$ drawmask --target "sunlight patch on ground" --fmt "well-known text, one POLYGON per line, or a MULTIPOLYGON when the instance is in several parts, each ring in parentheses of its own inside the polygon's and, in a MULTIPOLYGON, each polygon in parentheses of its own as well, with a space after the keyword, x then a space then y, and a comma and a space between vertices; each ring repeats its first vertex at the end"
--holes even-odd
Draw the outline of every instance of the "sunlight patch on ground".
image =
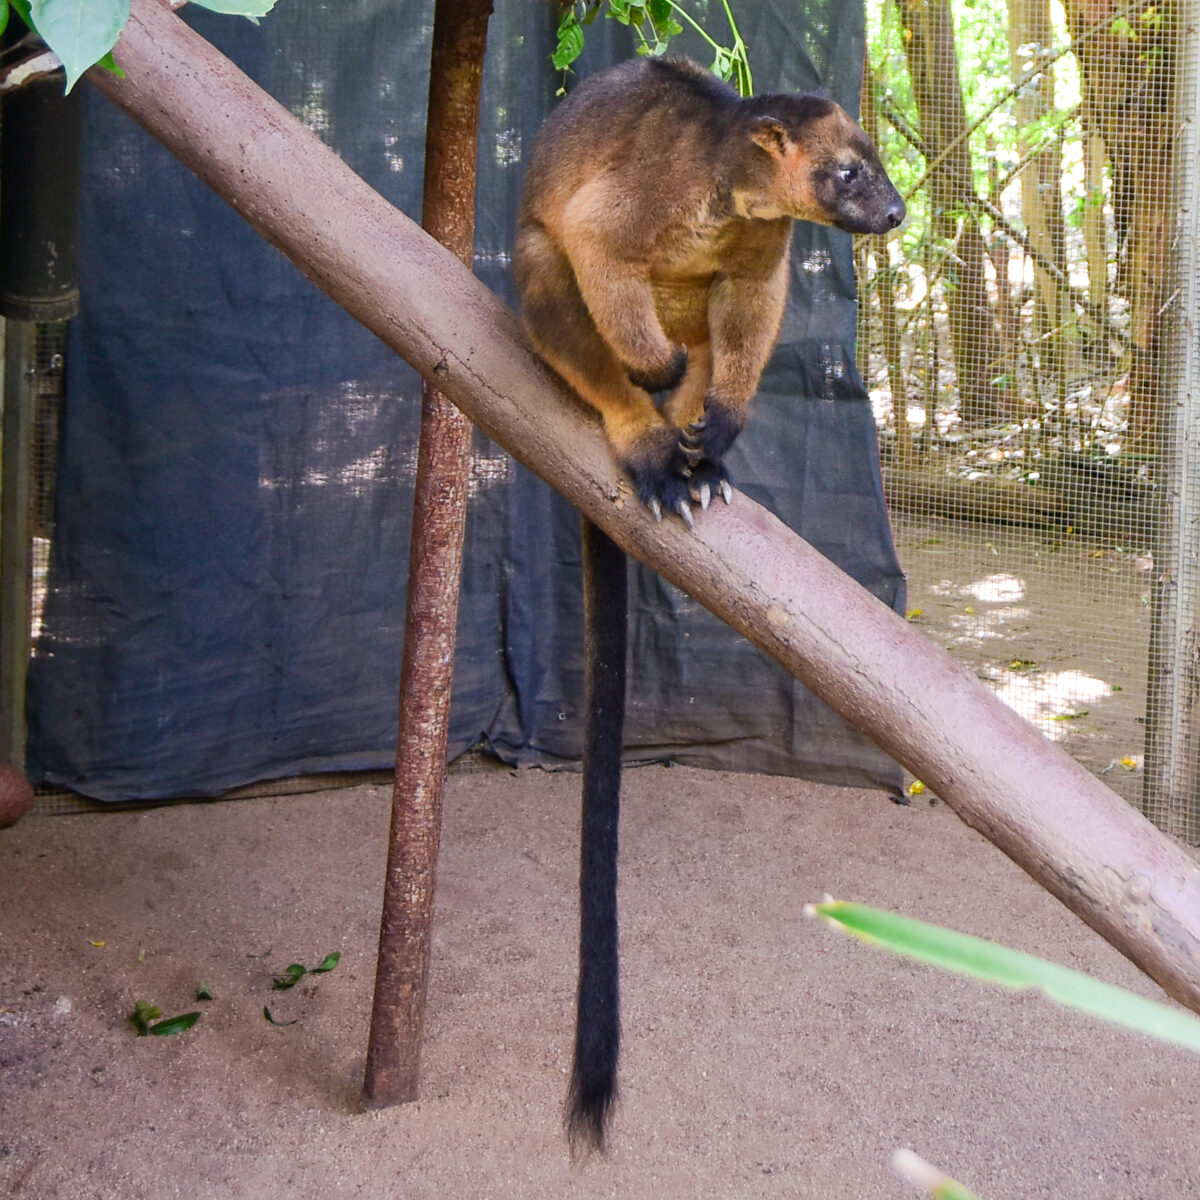
MULTIPOLYGON (((1080 670, 1044 670, 1037 663, 1017 661, 992 665, 981 671, 981 677, 989 680, 999 698, 1055 742, 1065 741, 1072 726, 1086 719, 1089 709, 1112 695, 1111 683, 1080 670)), ((1015 652, 1022 642, 1022 627, 1028 628, 1036 618, 1028 602, 1027 582, 1016 574, 996 572, 967 583, 946 579, 930 586, 931 593, 946 600, 952 611, 943 615, 948 647, 1008 640, 1015 652)))
POLYGON ((930 593, 946 599, 953 608, 945 619, 948 632, 952 635, 946 643, 947 647, 975 644, 1014 636, 1014 629, 1033 620, 1031 608, 1016 603, 1026 598, 1027 587, 1024 581, 1015 575, 996 573, 967 584, 951 579, 943 579, 929 586, 930 593))
POLYGON ((1112 691, 1110 683, 1080 671, 1062 671, 1012 676, 995 687, 998 698, 1032 723, 1051 740, 1058 742, 1065 740, 1072 724, 1077 720, 1085 720, 1088 708, 1109 697, 1112 691))
POLYGON ((962 589, 965 594, 982 603, 1001 603, 1010 604, 1025 598, 1026 586, 1023 580, 1010 574, 997 573, 975 582, 962 589))
POLYGON ((1018 622, 1030 623, 1034 618, 1032 610, 1026 607, 1011 606, 1006 608, 980 612, 955 614, 949 621, 954 634, 953 644, 962 645, 973 642, 977 643, 1014 636, 1012 626, 1018 622))

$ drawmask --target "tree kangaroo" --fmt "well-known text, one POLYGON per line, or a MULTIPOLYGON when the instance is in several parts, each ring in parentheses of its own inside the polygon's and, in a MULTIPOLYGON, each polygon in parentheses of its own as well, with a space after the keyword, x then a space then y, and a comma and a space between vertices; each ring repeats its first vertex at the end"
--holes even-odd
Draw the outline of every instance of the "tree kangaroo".
MULTIPOLYGON (((745 99, 696 64, 682 59, 637 58, 588 78, 551 113, 530 152, 513 258, 526 329, 539 355, 599 414, 615 455, 657 520, 666 510, 693 524, 692 504, 706 509, 714 492, 733 498, 722 458, 745 424, 747 409, 779 331, 787 293, 792 220, 803 219, 855 233, 885 233, 902 223, 906 209, 865 133, 842 108, 818 94, 778 94, 745 99)), ((603 1150, 615 1093, 619 1040, 616 869, 626 650, 626 567, 624 555, 601 531, 585 521, 584 546, 587 689, 583 771, 580 956, 574 1058, 565 1119, 572 1144, 603 1150)))

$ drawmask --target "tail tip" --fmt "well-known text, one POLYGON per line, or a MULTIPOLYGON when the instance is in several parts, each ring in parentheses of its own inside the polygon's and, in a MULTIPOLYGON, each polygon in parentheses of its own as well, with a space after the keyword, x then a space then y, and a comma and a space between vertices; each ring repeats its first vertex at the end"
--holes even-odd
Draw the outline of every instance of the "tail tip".
POLYGON ((607 1087, 597 1090, 583 1091, 573 1082, 568 1098, 565 1121, 568 1140, 570 1144, 573 1158, 585 1158, 595 1153, 602 1156, 606 1153, 608 1128, 616 1099, 616 1087, 607 1087))

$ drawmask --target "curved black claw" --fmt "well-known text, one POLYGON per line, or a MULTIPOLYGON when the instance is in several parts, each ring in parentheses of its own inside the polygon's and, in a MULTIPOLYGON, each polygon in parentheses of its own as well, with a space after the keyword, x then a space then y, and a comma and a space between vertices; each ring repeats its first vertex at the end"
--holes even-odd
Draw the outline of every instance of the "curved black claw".
POLYGON ((689 455, 695 455, 694 462, 702 458, 720 462, 742 429, 744 422, 743 415, 735 410, 710 398, 706 400, 704 416, 685 427, 680 433, 680 443, 689 455))
POLYGON ((702 434, 704 423, 702 419, 681 429, 679 435, 679 449, 690 463, 696 463, 706 457, 702 439, 702 434))

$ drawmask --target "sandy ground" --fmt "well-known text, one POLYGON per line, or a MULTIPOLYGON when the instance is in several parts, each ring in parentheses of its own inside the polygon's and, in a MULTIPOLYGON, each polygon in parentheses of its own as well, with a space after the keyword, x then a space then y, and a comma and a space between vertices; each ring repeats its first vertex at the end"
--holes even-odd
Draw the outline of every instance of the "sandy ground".
POLYGON ((941 805, 895 806, 880 794, 658 766, 628 774, 622 859, 625 1054, 613 1149, 607 1159, 571 1165, 560 1124, 571 1025, 577 777, 501 770, 453 776, 449 785, 420 1101, 370 1114, 359 1107, 390 797, 383 787, 90 815, 28 817, 0 835, 0 1194, 25 1200, 391 1197, 785 1197, 860 1200, 911 1195, 887 1166, 895 1147, 913 1147, 988 1198, 1179 1198, 1200 1195, 1200 1059, 1057 1009, 1039 997, 1001 992, 856 944, 802 915, 803 904, 826 893, 877 904, 1016 945, 1154 996, 1153 985, 941 805), (137 1037, 126 1018, 138 1000, 204 1014, 195 1028, 172 1038, 137 1037), (271 991, 271 978, 295 960, 312 966, 336 949, 341 963, 287 992, 271 991), (210 983, 215 999, 195 1002, 199 981, 210 983))

